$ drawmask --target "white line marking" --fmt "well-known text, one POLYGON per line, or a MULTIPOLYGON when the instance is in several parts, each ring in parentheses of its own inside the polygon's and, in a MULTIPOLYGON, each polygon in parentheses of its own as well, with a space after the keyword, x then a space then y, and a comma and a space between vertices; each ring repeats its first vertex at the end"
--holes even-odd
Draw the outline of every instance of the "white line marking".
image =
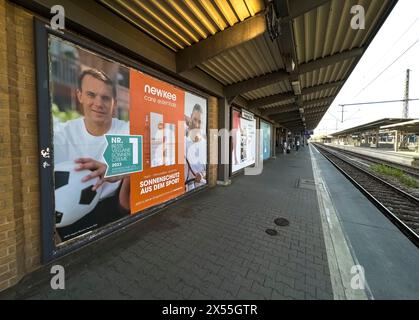
POLYGON ((361 300, 374 299, 366 281, 364 290, 351 288, 351 280, 354 275, 350 273, 352 267, 359 264, 350 243, 349 239, 346 238, 331 198, 330 193, 322 176, 321 170, 313 153, 314 151, 320 154, 315 148, 310 145, 310 150, 313 174, 316 184, 316 191, 318 199, 319 208, 324 236, 327 255, 334 298, 336 300, 361 300))

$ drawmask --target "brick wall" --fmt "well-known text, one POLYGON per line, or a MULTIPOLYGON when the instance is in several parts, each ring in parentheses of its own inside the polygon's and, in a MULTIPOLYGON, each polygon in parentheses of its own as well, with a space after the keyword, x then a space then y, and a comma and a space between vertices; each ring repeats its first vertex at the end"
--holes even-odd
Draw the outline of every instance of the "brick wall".
POLYGON ((217 167, 218 155, 218 135, 215 133, 211 133, 211 129, 218 129, 218 99, 214 97, 210 97, 208 100, 208 112, 209 130, 210 128, 209 135, 209 141, 208 139, 209 147, 209 167, 208 182, 211 187, 216 186, 217 182, 217 171, 218 165, 217 167))
POLYGON ((26 11, 4 0, 0 0, 0 104, 1 108, 0 117, 0 255, 0 291, 15 284, 27 273, 35 269, 40 263, 40 227, 39 186, 37 152, 37 113, 35 91, 33 21, 32 15, 26 11))

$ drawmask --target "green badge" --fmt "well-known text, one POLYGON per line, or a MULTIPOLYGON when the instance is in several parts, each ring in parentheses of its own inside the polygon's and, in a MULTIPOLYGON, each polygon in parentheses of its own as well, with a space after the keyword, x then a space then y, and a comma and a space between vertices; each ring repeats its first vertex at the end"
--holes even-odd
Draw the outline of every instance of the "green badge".
POLYGON ((143 171, 142 157, 143 143, 143 137, 135 135, 105 135, 107 143, 107 146, 103 155, 104 158, 107 165, 107 169, 105 174, 105 178, 108 177, 132 173, 143 171))

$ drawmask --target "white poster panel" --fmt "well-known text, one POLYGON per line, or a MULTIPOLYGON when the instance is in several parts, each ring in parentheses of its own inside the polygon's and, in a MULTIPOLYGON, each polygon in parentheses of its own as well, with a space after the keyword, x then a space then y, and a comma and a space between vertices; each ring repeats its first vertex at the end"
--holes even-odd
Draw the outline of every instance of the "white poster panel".
POLYGON ((207 126, 206 122, 207 114, 207 100, 188 92, 185 92, 185 121, 186 125, 185 132, 185 180, 186 192, 207 184, 207 139, 206 132, 207 126))
POLYGON ((252 165, 255 164, 256 148, 256 119, 250 120, 242 118, 239 111, 234 110, 232 115, 233 119, 232 138, 233 142, 232 149, 232 173, 236 172, 239 170, 252 165))

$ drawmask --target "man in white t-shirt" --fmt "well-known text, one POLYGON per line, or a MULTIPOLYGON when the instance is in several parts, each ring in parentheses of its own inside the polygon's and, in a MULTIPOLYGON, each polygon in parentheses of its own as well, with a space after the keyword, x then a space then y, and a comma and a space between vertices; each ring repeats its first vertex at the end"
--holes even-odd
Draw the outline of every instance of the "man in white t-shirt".
POLYGON ((129 176, 119 176, 108 178, 103 178, 107 168, 103 156, 107 144, 104 134, 129 134, 129 123, 112 117, 116 106, 116 87, 107 75, 100 71, 93 69, 88 69, 81 74, 79 80, 79 87, 77 91, 77 98, 82 109, 83 117, 78 119, 68 121, 61 126, 59 130, 54 130, 54 160, 55 164, 66 161, 74 161, 76 170, 91 170, 90 174, 83 178, 84 182, 97 177, 100 178, 93 188, 95 190, 102 186, 102 189, 100 201, 116 195, 118 189, 120 188, 118 196, 119 204, 122 209, 129 210, 129 176))
POLYGON ((206 184, 207 147, 206 142, 201 131, 202 120, 203 112, 202 107, 198 104, 196 104, 193 109, 190 117, 185 117, 187 126, 186 130, 185 151, 185 190, 189 191, 206 184))

